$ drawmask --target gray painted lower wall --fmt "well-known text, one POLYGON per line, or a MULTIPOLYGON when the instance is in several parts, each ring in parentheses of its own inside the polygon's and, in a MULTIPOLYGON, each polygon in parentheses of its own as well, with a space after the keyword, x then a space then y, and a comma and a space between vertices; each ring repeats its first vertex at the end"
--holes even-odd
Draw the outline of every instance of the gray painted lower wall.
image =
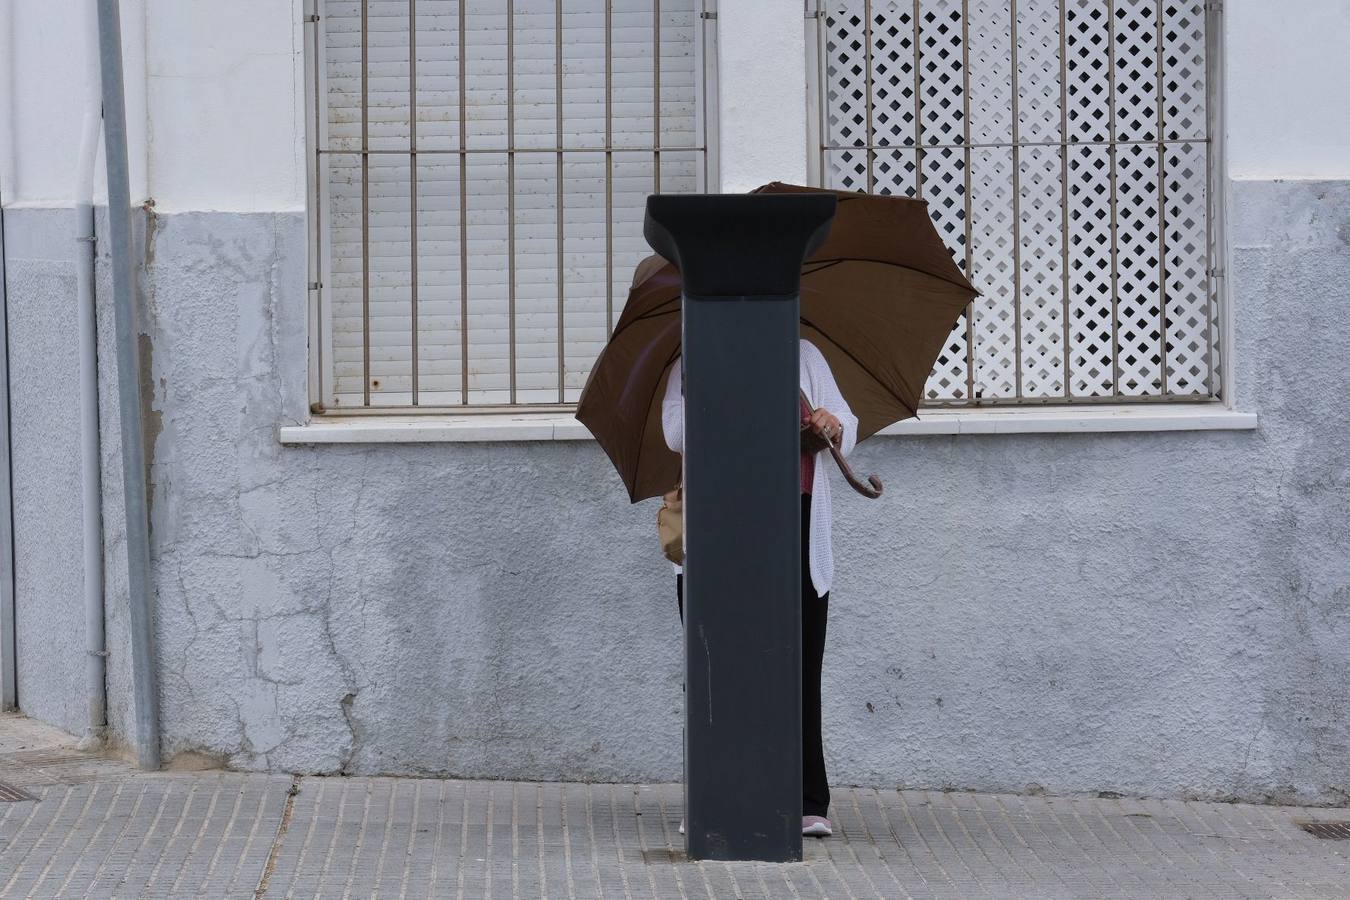
POLYGON ((74 733, 83 733, 87 718, 83 666, 85 631, 83 603, 79 427, 79 362, 77 353, 73 221, 71 212, 8 210, 5 217, 10 351, 16 601, 16 655, 21 708, 74 733))
MULTIPOLYGON (((85 680, 85 638, 79 402, 79 378, 73 212, 68 209, 9 208, 5 215, 12 430, 18 689, 21 710, 81 736, 89 721, 85 680)), ((131 723, 125 552, 123 546, 120 451, 115 380, 105 378, 99 386, 103 461, 106 621, 108 647, 108 715, 115 725, 114 739, 131 723)), ((97 270, 99 349, 101 368, 115 375, 110 276, 104 244, 100 243, 97 270)), ((106 217, 100 216, 95 230, 106 237, 106 217)))
MULTIPOLYGON (((826 757, 835 782, 999 790, 1095 791, 1316 802, 1350 800, 1350 435, 1340 393, 1350 349, 1350 183, 1235 183, 1231 265, 1239 408, 1260 413, 1258 432, 878 438, 858 449, 858 468, 878 473, 891 488, 884 501, 837 498, 837 566, 825 674, 826 757)), ((157 423, 153 516, 166 751, 208 753, 236 768, 442 774, 489 777, 666 780, 680 776, 681 688, 672 577, 655 550, 651 506, 630 507, 601 452, 591 443, 388 445, 282 448, 274 428, 305 418, 304 216, 187 213, 153 221, 147 299, 157 423)), ((62 565, 79 554, 72 479, 73 404, 71 283, 63 257, 44 259, 46 237, 9 245, 14 346, 32 343, 15 371, 16 438, 34 469, 15 474, 20 515, 21 702, 29 712, 68 727, 78 690, 79 584, 62 565)), ((110 625, 114 727, 127 734, 125 628, 110 625)), ((13 210, 8 227, 42 234, 54 212, 13 210)), ((116 463, 115 435, 109 435, 104 458, 116 463)))

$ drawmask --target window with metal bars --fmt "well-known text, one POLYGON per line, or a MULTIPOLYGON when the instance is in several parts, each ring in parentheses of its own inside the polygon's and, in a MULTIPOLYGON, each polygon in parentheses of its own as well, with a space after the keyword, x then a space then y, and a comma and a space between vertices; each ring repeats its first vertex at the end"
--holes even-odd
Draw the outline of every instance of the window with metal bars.
POLYGON ((634 266, 647 253, 640 226, 648 193, 701 191, 708 182, 704 65, 713 58, 710 0, 315 0, 309 19, 312 180, 312 382, 319 412, 422 411, 561 406, 575 402, 622 306, 634 266))
POLYGON ((1210 400, 1220 396, 1218 289, 1216 267, 1214 103, 1217 15, 1203 0, 821 0, 814 11, 812 127, 817 183, 837 188, 924 198, 947 246, 981 292, 954 331, 926 385, 929 405, 1210 400))

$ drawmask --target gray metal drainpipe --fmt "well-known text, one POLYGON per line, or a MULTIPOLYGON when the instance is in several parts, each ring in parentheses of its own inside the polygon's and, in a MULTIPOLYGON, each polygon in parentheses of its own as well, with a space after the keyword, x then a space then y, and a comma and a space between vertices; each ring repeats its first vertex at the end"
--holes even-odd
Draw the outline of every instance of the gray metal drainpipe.
POLYGON ((0 4, 0 133, 7 135, 6 146, 0 146, 0 376, 3 380, 0 390, 0 711, 17 711, 17 682, 14 560, 11 449, 7 288, 5 272, 4 211, 4 191, 15 192, 17 167, 14 159, 17 145, 13 107, 13 4, 0 4))
POLYGON ((0 378, 3 382, 0 386, 0 711, 18 710, 16 646, 15 587, 11 452, 9 344, 8 335, 8 300, 6 279, 3 194, 0 194, 0 378))
POLYGON ((118 380, 128 559, 131 653, 138 765, 152 771, 161 767, 158 684, 152 614, 146 465, 140 390, 139 330, 137 321, 126 119, 118 0, 97 0, 109 216, 109 231, 115 311, 118 380))
POLYGON ((106 731, 106 649, 101 451, 99 409, 95 271, 96 245, 94 206, 94 176, 101 126, 97 18, 93 3, 85 0, 85 99, 74 191, 75 242, 80 370, 81 465, 86 663, 87 724, 79 749, 92 750, 102 747, 106 731))

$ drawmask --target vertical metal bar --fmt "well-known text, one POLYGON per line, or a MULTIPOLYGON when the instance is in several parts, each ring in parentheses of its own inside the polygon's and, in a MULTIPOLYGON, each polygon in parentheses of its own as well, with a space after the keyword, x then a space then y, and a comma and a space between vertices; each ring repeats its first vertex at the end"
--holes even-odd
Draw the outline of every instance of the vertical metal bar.
POLYGON ((12 462, 7 278, 5 269, 4 198, 0 194, 0 378, 4 379, 0 386, 0 712, 17 710, 17 690, 14 541, 12 490, 12 462))
POLYGON ((1160 270, 1159 285, 1160 337, 1160 392, 1165 396, 1168 392, 1168 374, 1167 243, 1166 156, 1164 122, 1164 95, 1163 64, 1164 42, 1164 0, 1157 0, 1156 47, 1158 185, 1159 220, 1159 260, 1160 270))
POLYGON ((508 335, 509 401, 514 405, 517 401, 517 279, 515 193, 515 131, 514 127, 515 105, 514 76, 515 49, 514 16, 514 0, 507 0, 506 6, 507 26, 506 32, 507 44, 507 163, 508 295, 508 335))
POLYGON ((661 193, 661 85, 661 15, 660 0, 653 0, 653 42, 652 46, 653 64, 653 114, 654 184, 653 193, 657 194, 661 193))
POLYGON ((1108 152, 1109 156, 1111 260, 1112 346, 1112 396, 1120 396, 1120 382, 1118 292, 1118 252, 1116 108, 1115 7, 1114 0, 1108 0, 1108 123, 1109 135, 1108 152))
POLYGON ((606 329, 607 337, 613 333, 614 317, 613 190, 613 73, 612 22, 613 0, 605 0, 605 56, 604 60, 605 68, 605 217, 606 329))
POLYGON ((825 187, 824 164, 825 149, 824 112, 827 101, 827 89, 822 61, 825 51, 826 15, 820 0, 806 0, 807 32, 806 44, 808 83, 806 128, 807 132, 808 169, 807 184, 817 187, 825 187))
MULTIPOLYGON (((965 276, 973 282, 973 236, 972 169, 973 157, 971 147, 970 108, 969 17, 969 0, 961 0, 961 15, 962 69, 963 85, 962 89, 963 105, 964 200, 965 250, 965 276)), ((975 395, 975 374, 977 359, 975 348, 974 311, 974 299, 966 306, 967 403, 977 403, 975 395)))
POLYGON ((1234 401, 1231 358, 1227 345, 1231 332, 1231 304, 1225 303, 1224 310, 1215 310, 1215 304, 1224 294, 1225 281, 1216 274, 1216 267, 1224 265, 1226 256, 1225 217, 1215 215, 1215 205, 1226 199, 1227 181, 1216 190, 1216 172, 1222 180, 1223 165, 1216 165, 1216 155, 1221 163, 1224 154, 1222 118, 1225 110, 1222 104, 1222 84, 1216 84, 1226 73, 1226 61, 1222 49, 1221 11, 1207 2, 1204 6, 1206 99, 1205 122, 1205 241, 1205 360, 1209 393, 1224 400, 1231 407, 1234 401), (1217 366, 1215 358, 1215 329, 1216 311, 1220 324, 1217 366))
POLYGON ((698 88, 700 101, 698 113, 698 137, 702 147, 702 180, 699 186, 700 191, 709 192, 715 190, 714 178, 716 171, 718 130, 715 103, 710 106, 709 97, 716 97, 717 83, 716 0, 699 0, 700 20, 698 34, 699 46, 698 88))
POLYGON ((327 147, 327 121, 320 111, 327 111, 321 59, 326 59, 324 41, 325 31, 321 25, 323 8, 321 0, 314 5, 317 21, 311 21, 310 37, 313 54, 311 69, 312 110, 311 117, 313 140, 310 157, 313 167, 313 270, 311 279, 317 286, 314 299, 314 341, 316 396, 311 397, 321 412, 334 398, 335 390, 330 390, 336 375, 325 351, 331 341, 331 333, 325 335, 325 326, 331 315, 329 305, 326 250, 331 234, 330 212, 326 207, 329 179, 328 162, 324 154, 327 147))
POLYGON ((556 278, 558 289, 557 326, 558 402, 565 403, 565 291, 563 258, 564 248, 564 195, 563 120, 563 94, 562 29, 563 25, 562 0, 555 0, 555 123, 557 147, 556 160, 556 278))
POLYGON ((1012 172, 1012 211, 1014 267, 1013 271, 1014 289, 1013 293, 1015 338, 1014 354, 1015 358, 1015 397, 1022 399, 1021 278, 1020 203, 1020 117, 1018 63, 1017 0, 1010 0, 1010 29, 1012 128, 1011 164, 1012 172))
POLYGON ((923 122, 922 115, 922 95, 923 85, 922 72, 920 23, 921 17, 920 0, 913 0, 912 13, 912 31, 914 76, 915 154, 915 199, 923 199, 924 175, 923 122))
POLYGON ((418 406, 419 377, 418 323, 418 201, 417 120, 418 116, 416 66, 416 0, 408 0, 409 20, 409 59, 410 131, 410 285, 411 389, 411 405, 418 406))
POLYGON ((370 303, 369 167, 368 112, 368 0, 361 0, 361 164, 362 198, 361 216, 362 250, 362 343, 363 406, 371 406, 370 342, 371 338, 370 303))
POLYGON ((718 49, 718 0, 704 0, 704 5, 712 17, 704 19, 703 34, 705 63, 700 72, 703 84, 703 131, 704 191, 716 190, 720 185, 720 115, 716 101, 720 76, 718 49))
POLYGON ((1070 342, 1070 246, 1069 155, 1068 104, 1067 85, 1068 81, 1066 0, 1059 1, 1061 133, 1060 138, 1061 160, 1061 189, 1062 217, 1061 230, 1062 312, 1063 395, 1066 400, 1071 398, 1071 374, 1072 358, 1070 342))
POLYGON ((708 39, 708 30, 710 22, 708 15, 708 0, 698 0, 699 17, 696 34, 697 48, 697 59, 698 113, 696 117, 696 140, 703 146, 702 161, 702 179, 698 188, 703 192, 709 192, 713 189, 709 179, 709 162, 711 154, 711 121, 708 106, 708 75, 709 67, 714 64, 710 56, 710 43, 708 39))
POLYGON ((866 163, 866 193, 872 193, 875 187, 874 168, 875 142, 874 138, 875 130, 873 112, 873 69, 872 6, 871 0, 865 0, 864 7, 865 101, 866 139, 865 159, 866 163))
POLYGON ((466 59, 467 55, 466 38, 466 0, 459 0, 458 15, 459 58, 458 63, 459 167, 459 231, 460 253, 459 257, 461 318, 460 323, 461 353, 461 400, 464 405, 469 404, 469 315, 468 292, 467 197, 467 168, 466 59))
POLYGON ((88 174, 81 173, 82 184, 75 203, 77 276, 78 336, 80 367, 80 431, 82 504, 82 551, 85 624, 87 719, 84 742, 103 742, 107 723, 105 572, 98 372, 95 275, 96 239, 92 199, 93 169, 99 124, 95 118, 88 117, 80 153, 89 155, 80 162, 81 167, 88 166, 88 174))
POLYGON ((1211 397, 1215 395, 1231 406, 1233 399, 1231 376, 1233 346, 1225 331, 1219 335, 1219 348, 1224 352, 1217 365, 1223 372, 1215 372, 1215 320, 1222 322, 1228 315, 1227 310, 1217 309, 1223 283, 1215 272, 1219 260, 1228 256, 1219 242, 1215 226, 1214 204, 1220 200, 1215 188, 1214 141, 1212 137, 1204 144, 1204 187, 1207 195, 1204 199, 1204 366, 1211 397))

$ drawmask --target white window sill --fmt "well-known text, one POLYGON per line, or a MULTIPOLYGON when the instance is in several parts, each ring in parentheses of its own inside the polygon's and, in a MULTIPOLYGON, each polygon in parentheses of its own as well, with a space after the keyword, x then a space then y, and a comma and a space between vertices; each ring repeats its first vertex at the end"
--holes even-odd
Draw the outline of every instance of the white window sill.
MULTIPOLYGON (((920 435, 1148 432, 1216 430, 1249 430, 1257 428, 1257 414, 1234 411, 1218 404, 1153 404, 1125 406, 988 408, 977 410, 938 409, 922 412, 920 419, 911 419, 886 428, 879 434, 891 436, 920 435)), ((512 442, 574 440, 590 440, 590 433, 570 415, 558 413, 525 413, 452 416, 361 416, 316 418, 306 425, 280 426, 279 439, 283 445, 455 442, 512 442)))

